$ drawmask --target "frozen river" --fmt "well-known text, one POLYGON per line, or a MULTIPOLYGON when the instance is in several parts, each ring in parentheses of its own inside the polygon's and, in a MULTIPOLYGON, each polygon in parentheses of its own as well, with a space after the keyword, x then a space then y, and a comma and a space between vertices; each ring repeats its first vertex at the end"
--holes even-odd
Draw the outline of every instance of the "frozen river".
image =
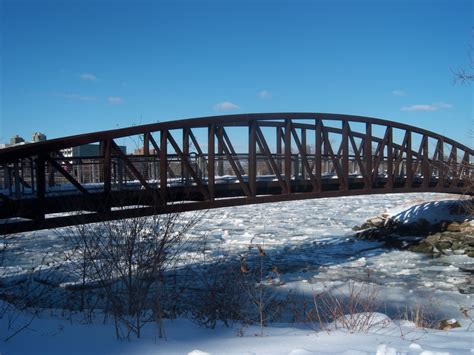
MULTIPOLYGON (((460 304, 472 304, 471 296, 464 292, 473 281, 471 275, 460 270, 455 266, 472 264, 472 259, 463 255, 452 255, 434 259, 426 255, 385 247, 381 242, 360 240, 353 237, 352 227, 362 224, 367 218, 427 201, 456 198, 448 195, 426 193, 415 193, 331 198, 234 207, 207 211, 188 235, 193 244, 199 251, 194 250, 191 246, 184 252, 187 259, 197 263, 201 260, 210 261, 225 257, 237 259, 250 255, 249 247, 259 244, 265 248, 266 263, 278 267, 283 288, 297 290, 302 293, 311 292, 323 288, 329 284, 333 286, 346 283, 349 279, 377 284, 386 301, 401 303, 409 298, 426 300, 428 296, 441 299, 447 305, 446 310, 454 313, 460 304)), ((5 278, 17 278, 35 268, 46 270, 53 268, 64 260, 63 253, 67 247, 67 230, 40 231, 15 237, 3 244, 3 264, 0 268, 0 275, 5 278)), ((57 272, 63 282, 75 282, 74 276, 66 273, 67 267, 58 267, 57 272)), ((191 212, 182 215, 183 221, 191 217, 191 212)))

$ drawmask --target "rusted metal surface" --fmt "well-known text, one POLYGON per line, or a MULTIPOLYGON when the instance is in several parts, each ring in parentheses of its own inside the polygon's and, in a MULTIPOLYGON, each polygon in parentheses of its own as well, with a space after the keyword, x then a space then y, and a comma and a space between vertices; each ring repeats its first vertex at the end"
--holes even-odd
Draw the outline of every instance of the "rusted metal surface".
POLYGON ((427 191, 472 194, 473 162, 474 153, 472 149, 441 135, 404 124, 367 117, 318 113, 272 113, 220 116, 172 121, 54 139, 0 150, 0 234, 120 218, 130 215, 145 215, 249 204, 346 195, 427 191), (65 157, 60 150, 90 143, 100 144, 100 155, 85 157, 65 157), (118 138, 138 136, 140 155, 125 155, 117 144, 118 138))

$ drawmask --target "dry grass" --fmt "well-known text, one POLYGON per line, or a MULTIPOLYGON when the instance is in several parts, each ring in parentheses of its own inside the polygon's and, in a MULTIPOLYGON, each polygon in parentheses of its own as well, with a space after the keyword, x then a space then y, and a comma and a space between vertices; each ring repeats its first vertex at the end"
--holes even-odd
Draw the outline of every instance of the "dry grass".
POLYGON ((319 323, 321 329, 329 330, 329 325, 335 329, 344 328, 356 332, 366 332, 375 326, 379 328, 388 325, 381 323, 377 318, 377 311, 381 308, 381 303, 378 298, 378 286, 368 283, 357 283, 353 281, 349 281, 346 288, 340 289, 333 289, 313 294, 313 307, 308 313, 308 319, 319 323))

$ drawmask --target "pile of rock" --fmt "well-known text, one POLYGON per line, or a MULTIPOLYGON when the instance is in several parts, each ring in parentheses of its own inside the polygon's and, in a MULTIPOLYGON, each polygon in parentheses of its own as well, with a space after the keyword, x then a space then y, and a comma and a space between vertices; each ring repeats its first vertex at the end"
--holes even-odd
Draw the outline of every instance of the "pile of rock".
POLYGON ((430 254, 434 256, 440 256, 444 254, 465 254, 470 257, 474 257, 474 228, 470 223, 466 222, 461 224, 456 222, 448 224, 446 231, 433 234, 420 241, 416 244, 409 247, 409 250, 416 252, 420 252, 430 254))
POLYGON ((412 223, 402 223, 392 219, 386 214, 370 218, 360 226, 353 227, 356 237, 363 239, 369 239, 383 241, 391 245, 402 245, 412 251, 426 253, 435 256, 450 254, 465 254, 470 257, 474 257, 474 226, 469 222, 465 222, 443 221, 439 223, 433 224, 424 219, 420 219, 412 223))

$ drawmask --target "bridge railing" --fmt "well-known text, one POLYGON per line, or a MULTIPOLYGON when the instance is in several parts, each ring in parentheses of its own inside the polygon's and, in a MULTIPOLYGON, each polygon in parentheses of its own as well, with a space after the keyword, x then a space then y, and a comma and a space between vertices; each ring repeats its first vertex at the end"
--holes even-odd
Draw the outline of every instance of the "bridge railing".
MULTIPOLYGON (((46 184, 45 194, 80 192, 76 186, 67 177, 66 173, 85 189, 91 191, 101 191, 104 187, 104 169, 105 159, 101 157, 60 158, 56 157, 49 160, 45 165, 43 178, 46 184)), ((290 180, 311 180, 311 175, 316 175, 316 159, 313 152, 305 155, 292 153, 289 161, 290 169, 285 169, 285 154, 272 154, 268 157, 261 153, 256 156, 256 176, 269 180, 277 180, 277 173, 281 171, 281 177, 286 178, 285 172, 291 171, 290 180), (272 167, 269 160, 273 160, 278 169, 272 167)), ((37 161, 28 157, 9 164, 4 164, 0 170, 0 192, 6 196, 16 199, 36 195, 37 161)), ((229 155, 216 154, 214 164, 215 177, 221 185, 224 181, 235 182, 239 179, 234 168, 240 173, 244 182, 248 184, 249 166, 249 156, 245 153, 229 155)), ((112 157, 110 164, 110 182, 112 190, 118 190, 143 187, 138 179, 130 171, 121 157, 112 157)), ((155 188, 161 188, 160 159, 156 156, 128 156, 127 159, 143 177, 146 182, 155 188)), ((168 186, 189 185, 195 182, 184 165, 183 159, 174 154, 167 157, 166 182, 168 186)), ((399 159, 395 156, 390 163, 385 156, 378 164, 377 171, 372 171, 374 179, 387 179, 389 166, 392 165, 393 180, 407 180, 407 168, 416 161, 409 162, 403 157, 399 159)), ((435 165, 430 169, 430 180, 434 182, 444 177, 449 183, 457 179, 461 181, 472 178, 472 169, 457 163, 454 168, 444 163, 442 167, 435 165)), ((208 155, 192 153, 184 157, 200 180, 208 182, 208 155)), ((332 178, 338 179, 337 166, 331 156, 322 154, 320 161, 321 178, 326 179, 332 178)), ((348 154, 348 178, 364 178, 364 172, 359 163, 368 164, 363 160, 358 160, 356 155, 348 154)), ((422 181, 424 177, 421 163, 412 172, 414 181, 422 181)), ((336 154, 333 158, 341 162, 342 156, 336 154)))

